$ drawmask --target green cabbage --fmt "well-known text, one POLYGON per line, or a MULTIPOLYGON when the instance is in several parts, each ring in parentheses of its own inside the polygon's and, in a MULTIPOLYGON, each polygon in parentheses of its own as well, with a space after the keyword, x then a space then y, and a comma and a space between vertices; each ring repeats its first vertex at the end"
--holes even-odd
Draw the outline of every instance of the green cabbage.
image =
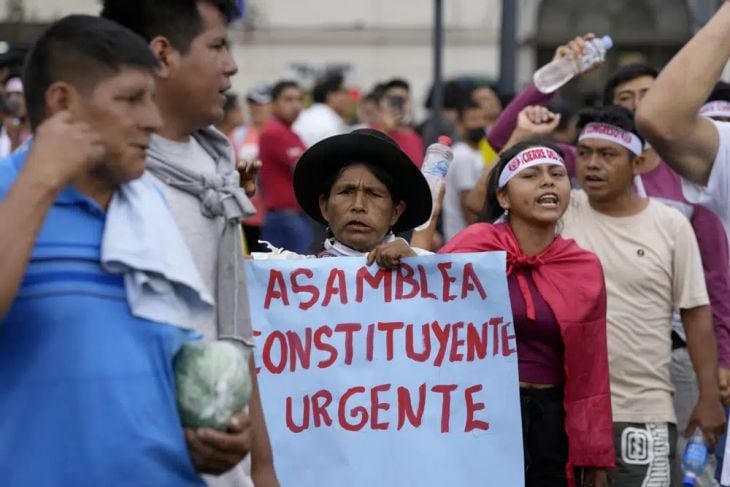
POLYGON ((223 341, 204 343, 195 342, 184 345, 175 356, 174 365, 177 390, 177 404, 183 426, 192 428, 207 427, 225 431, 230 419, 234 414, 243 410, 248 403, 251 392, 251 382, 248 365, 248 351, 229 342, 223 341))

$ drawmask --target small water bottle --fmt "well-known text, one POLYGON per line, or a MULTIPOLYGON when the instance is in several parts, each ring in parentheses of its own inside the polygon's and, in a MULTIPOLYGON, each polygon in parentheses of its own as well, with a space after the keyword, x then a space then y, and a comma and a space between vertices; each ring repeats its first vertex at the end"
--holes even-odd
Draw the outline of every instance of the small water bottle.
MULTIPOLYGON (((436 205, 441 188, 444 184, 447 172, 450 164, 453 159, 453 153, 450 147, 452 143, 451 137, 443 136, 438 137, 438 141, 427 148, 423 164, 421 170, 429 186, 431 193, 433 205, 436 205)), ((428 227, 431 220, 430 219, 415 229, 422 230, 428 227)))
POLYGON ((688 487, 692 487, 696 485, 697 479, 701 476, 707 465, 709 452, 708 447, 701 429, 697 427, 688 441, 683 457, 682 464, 683 476, 683 486, 688 487))
POLYGON ((575 59, 563 58, 557 59, 540 68, 534 75, 533 80, 535 85, 539 91, 546 94, 554 92, 571 80, 574 76, 587 70, 594 65, 604 59, 607 51, 614 45, 611 36, 605 36, 587 42, 585 53, 580 59, 575 59))

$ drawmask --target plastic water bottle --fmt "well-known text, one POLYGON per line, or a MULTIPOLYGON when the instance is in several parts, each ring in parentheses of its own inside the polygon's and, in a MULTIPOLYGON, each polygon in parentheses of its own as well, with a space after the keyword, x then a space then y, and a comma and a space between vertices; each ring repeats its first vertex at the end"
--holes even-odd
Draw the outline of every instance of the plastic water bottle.
POLYGON ((582 58, 575 60, 576 59, 563 58, 557 59, 540 68, 534 75, 533 80, 535 85, 539 91, 546 94, 554 92, 571 80, 574 76, 587 70, 594 65, 604 59, 607 51, 613 46, 613 42, 610 36, 603 37, 588 41, 585 52, 582 58))
POLYGON ((708 461, 708 447, 701 429, 696 428, 688 442, 684 453, 682 462, 683 478, 683 486, 688 487, 696 486, 697 478, 701 476, 704 471, 708 461))
MULTIPOLYGON (((453 153, 451 149, 452 139, 443 135, 438 137, 438 141, 427 148, 422 168, 422 172, 429 186, 431 193, 433 205, 435 206, 437 202, 441 188, 444 184, 447 172, 450 164, 453 159, 453 153)), ((428 227, 431 220, 430 218, 425 223, 416 228, 416 230, 422 230, 428 227)))

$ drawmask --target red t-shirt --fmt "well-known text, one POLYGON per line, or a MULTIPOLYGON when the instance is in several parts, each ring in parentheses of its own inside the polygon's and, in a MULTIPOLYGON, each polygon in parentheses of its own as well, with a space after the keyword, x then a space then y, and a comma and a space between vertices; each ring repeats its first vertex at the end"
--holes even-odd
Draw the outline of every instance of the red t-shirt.
POLYGON ((301 209, 297 202, 293 188, 293 170, 305 149, 305 145, 292 128, 273 116, 266 124, 261 133, 259 141, 259 157, 262 163, 260 178, 262 198, 268 211, 277 210, 293 210, 301 213, 301 209))
POLYGON ((397 129, 387 133, 399 146, 403 152, 405 152, 418 168, 420 169, 423 163, 425 152, 422 138, 414 131, 410 129, 397 129))

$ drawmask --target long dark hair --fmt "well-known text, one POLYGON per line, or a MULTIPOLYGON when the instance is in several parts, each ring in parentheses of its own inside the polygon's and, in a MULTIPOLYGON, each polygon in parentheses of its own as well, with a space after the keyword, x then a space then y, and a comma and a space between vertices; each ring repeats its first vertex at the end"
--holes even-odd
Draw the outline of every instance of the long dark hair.
POLYGON ((528 140, 517 144, 506 150, 500 154, 500 158, 492 169, 487 185, 487 192, 483 214, 483 221, 493 223, 503 216, 505 212, 503 208, 499 205, 497 195, 499 188, 499 180, 503 170, 512 159, 522 151, 532 147, 546 147, 553 150, 559 154, 561 158, 565 158, 562 150, 555 144, 551 142, 543 140, 528 140))

